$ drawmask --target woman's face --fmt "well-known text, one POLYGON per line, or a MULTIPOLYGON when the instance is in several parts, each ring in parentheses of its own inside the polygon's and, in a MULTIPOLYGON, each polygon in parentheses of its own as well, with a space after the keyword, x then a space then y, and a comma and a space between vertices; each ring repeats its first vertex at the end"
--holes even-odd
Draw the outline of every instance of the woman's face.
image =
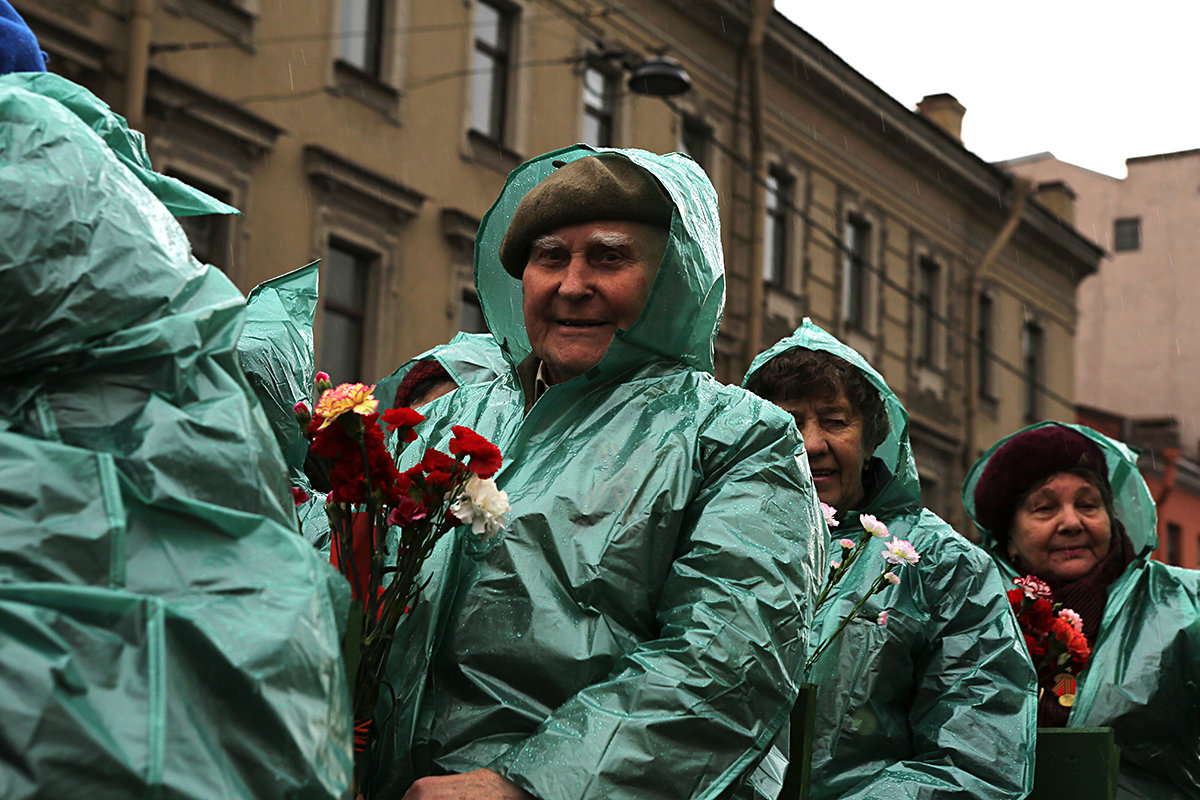
POLYGON ((1039 577, 1069 582, 1083 576, 1108 554, 1111 544, 1111 521, 1098 488, 1087 479, 1071 473, 1056 473, 1026 496, 1016 511, 1010 531, 1008 548, 1009 556, 1039 577))

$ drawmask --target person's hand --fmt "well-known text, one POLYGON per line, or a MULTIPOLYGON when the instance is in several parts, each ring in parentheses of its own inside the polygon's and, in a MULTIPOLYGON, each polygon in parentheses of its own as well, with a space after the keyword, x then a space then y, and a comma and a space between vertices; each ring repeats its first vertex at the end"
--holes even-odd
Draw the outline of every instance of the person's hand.
POLYGON ((470 772, 452 775, 422 778, 414 782, 401 800, 536 800, 532 796, 494 771, 487 769, 479 769, 470 772))

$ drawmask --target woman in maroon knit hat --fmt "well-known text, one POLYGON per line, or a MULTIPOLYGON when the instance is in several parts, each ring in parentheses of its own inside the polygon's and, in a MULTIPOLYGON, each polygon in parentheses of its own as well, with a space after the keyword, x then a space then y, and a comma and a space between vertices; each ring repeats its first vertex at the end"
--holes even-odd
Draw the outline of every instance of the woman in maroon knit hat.
POLYGON ((1047 422, 1031 426, 995 444, 970 470, 963 488, 963 503, 981 531, 985 546, 1009 578, 1032 575, 1049 585, 1053 601, 1078 613, 1092 653, 1076 682, 1064 681, 1041 693, 1038 725, 1049 727, 1113 727, 1121 754, 1118 798, 1195 798, 1200 795, 1200 573, 1148 560, 1157 545, 1155 507, 1132 450, 1086 427, 1047 422))

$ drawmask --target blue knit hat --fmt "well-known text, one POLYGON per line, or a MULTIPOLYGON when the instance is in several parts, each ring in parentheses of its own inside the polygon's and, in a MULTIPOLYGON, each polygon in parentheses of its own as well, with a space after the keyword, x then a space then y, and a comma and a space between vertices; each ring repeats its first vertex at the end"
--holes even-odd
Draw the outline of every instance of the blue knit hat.
POLYGON ((46 55, 40 48, 33 32, 7 0, 0 0, 0 74, 15 72, 46 72, 46 55))

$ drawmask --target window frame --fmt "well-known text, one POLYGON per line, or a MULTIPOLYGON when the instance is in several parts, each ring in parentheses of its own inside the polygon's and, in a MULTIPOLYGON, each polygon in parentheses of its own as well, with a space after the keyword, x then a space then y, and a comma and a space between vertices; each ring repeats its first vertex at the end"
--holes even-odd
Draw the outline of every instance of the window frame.
POLYGON ((763 189, 765 197, 762 262, 762 278, 764 284, 778 288, 786 287, 790 284, 789 264, 792 247, 792 208, 795 204, 796 178, 787 168, 779 163, 768 167, 765 185, 763 189))
POLYGON ((869 305, 872 283, 868 273, 875 244, 876 226, 871 218, 858 209, 851 209, 844 216, 842 251, 842 289, 839 304, 842 325, 844 329, 870 333, 871 315, 869 305), (862 246, 857 248, 851 245, 862 242, 862 246), (855 238, 851 239, 851 231, 855 232, 855 238))
POLYGON ((1033 423, 1041 420, 1043 406, 1041 385, 1045 358, 1045 329, 1036 318, 1026 320, 1021 329, 1021 347, 1024 388, 1023 410, 1026 423, 1033 423))
POLYGON ((596 65, 586 65, 580 73, 581 79, 582 112, 581 123, 581 142, 598 147, 610 147, 615 145, 617 101, 621 86, 615 74, 596 65), (589 78, 593 75, 599 76, 602 83, 599 93, 589 86, 589 78), (595 121, 597 132, 596 141, 590 139, 589 120, 595 121), (598 98, 599 104, 591 102, 591 98, 598 98))
MULTIPOLYGON (((371 318, 371 305, 372 287, 382 259, 381 254, 358 244, 335 232, 330 232, 326 239, 325 257, 322 261, 322 272, 326 272, 332 267, 334 259, 329 255, 334 248, 353 258, 355 267, 362 269, 362 286, 359 308, 346 305, 329 297, 328 293, 323 293, 320 305, 322 319, 318 353, 319 357, 323 362, 327 357, 326 349, 328 340, 328 316, 329 312, 356 320, 358 335, 358 342, 355 368, 351 374, 335 376, 338 382, 364 381, 368 364, 368 335, 371 318)), ((330 287, 334 282, 326 275, 321 275, 322 283, 330 287)), ((321 365, 322 369, 333 375, 330 365, 321 365)))
POLYGON ((476 0, 474 16, 471 27, 472 42, 471 55, 473 78, 469 83, 471 95, 469 128, 476 133, 496 143, 507 145, 509 137, 509 108, 512 59, 515 48, 515 36, 517 11, 511 7, 492 0, 476 0), (481 127, 477 115, 477 91, 483 82, 478 79, 482 73, 475 73, 477 60, 481 56, 489 62, 488 127, 481 127), (486 7, 495 12, 498 22, 496 36, 497 46, 481 39, 479 33, 482 22, 479 11, 479 7, 486 7))
POLYGON ((712 154, 713 128, 699 117, 693 114, 682 112, 679 118, 679 133, 677 147, 679 151, 689 156, 694 160, 707 172, 708 164, 712 154), (696 143, 699 147, 689 144, 689 139, 696 143))
POLYGON ((384 81, 385 53, 388 37, 387 25, 388 13, 388 0, 341 0, 339 28, 338 61, 343 64, 377 81, 384 81), (362 63, 348 57, 347 50, 348 43, 357 37, 347 36, 347 14, 352 2, 365 10, 362 20, 362 45, 364 56, 362 63))
POLYGON ((983 289, 976 295, 976 355, 977 359, 976 370, 977 393, 981 398, 992 400, 995 396, 995 371, 991 353, 995 350, 996 313, 996 299, 991 289, 983 289))
POLYGON ((937 327, 940 323, 937 318, 941 316, 941 302, 945 272, 942 261, 927 251, 917 255, 914 310, 916 313, 914 323, 914 340, 917 365, 936 369, 940 367, 942 349, 938 340, 937 327), (926 286, 926 277, 932 275, 931 282, 926 286))
POLYGON ((1123 217, 1115 219, 1113 225, 1113 252, 1131 252, 1140 250, 1142 242, 1141 217, 1123 217), (1130 231, 1132 231, 1132 236, 1130 239, 1130 231))

